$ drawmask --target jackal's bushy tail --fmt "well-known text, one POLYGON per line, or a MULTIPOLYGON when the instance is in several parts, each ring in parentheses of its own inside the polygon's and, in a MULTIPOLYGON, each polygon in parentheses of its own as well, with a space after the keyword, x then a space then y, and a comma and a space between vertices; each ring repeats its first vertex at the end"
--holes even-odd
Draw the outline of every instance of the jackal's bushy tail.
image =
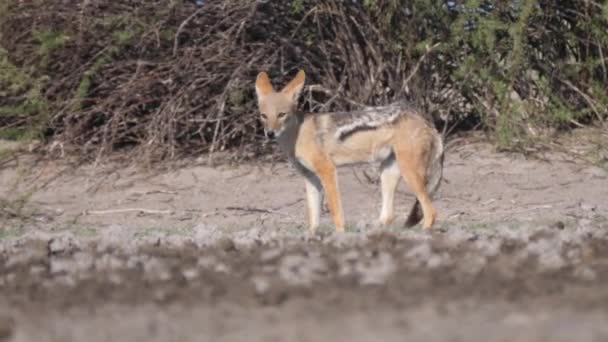
MULTIPOLYGON (((429 157, 430 161, 427 167, 426 174, 426 189, 430 197, 433 198, 433 196, 438 189, 442 180, 443 172, 444 150, 443 142, 441 136, 437 135, 436 139, 433 142, 432 150, 429 157)), ((423 213, 419 202, 417 198, 415 203, 411 209, 405 224, 406 229, 419 223, 423 218, 423 213)))

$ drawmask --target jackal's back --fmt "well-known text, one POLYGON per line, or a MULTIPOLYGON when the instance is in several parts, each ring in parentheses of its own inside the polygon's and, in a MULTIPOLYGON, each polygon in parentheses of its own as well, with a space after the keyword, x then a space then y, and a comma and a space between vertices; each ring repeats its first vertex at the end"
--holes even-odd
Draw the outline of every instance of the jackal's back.
POLYGON ((413 139, 423 140, 431 139, 434 131, 431 124, 415 109, 406 103, 400 102, 385 106, 368 108, 355 111, 312 114, 316 133, 315 140, 330 156, 338 164, 345 164, 363 162, 381 161, 389 157, 392 152, 391 145, 396 135, 411 135, 413 139))
POLYGON ((340 141, 344 141, 355 134, 361 132, 375 130, 384 127, 390 126, 402 119, 408 116, 420 116, 419 112, 405 102, 399 102, 378 107, 369 107, 361 110, 345 112, 337 112, 321 114, 321 116, 327 116, 326 120, 330 122, 327 128, 334 131, 335 137, 340 141))

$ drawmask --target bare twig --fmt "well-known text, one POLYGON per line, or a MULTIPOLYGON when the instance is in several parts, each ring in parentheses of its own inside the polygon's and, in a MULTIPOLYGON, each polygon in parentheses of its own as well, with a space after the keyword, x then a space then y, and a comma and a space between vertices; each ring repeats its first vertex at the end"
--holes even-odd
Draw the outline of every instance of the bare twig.
POLYGON ((82 214, 87 215, 103 215, 112 214, 125 213, 134 212, 148 214, 160 214, 162 215, 171 214, 174 212, 171 210, 159 210, 140 208, 126 208, 122 209, 98 210, 87 210, 82 214))
MULTIPOLYGON (((308 86, 309 91, 317 92, 321 92, 332 97, 336 95, 337 94, 333 92, 320 85, 316 84, 318 85, 312 85, 308 86)), ((364 104, 349 98, 348 97, 340 96, 341 99, 347 102, 352 105, 359 107, 366 107, 366 105, 364 104)))
POLYGON ((596 106, 596 102, 588 95, 573 84, 573 83, 566 79, 558 78, 559 81, 563 83, 569 87, 581 96, 588 104, 596 115, 598 121, 603 123, 604 119, 598 110, 596 106))
POLYGON ((231 207, 233 206, 224 208, 225 210, 238 211, 250 213, 261 213, 276 214, 284 216, 290 216, 288 214, 282 213, 276 210, 261 209, 252 207, 231 207))
POLYGON ((195 17, 201 12, 206 9, 206 7, 202 7, 198 9, 187 18, 181 23, 177 30, 174 38, 173 51, 173 56, 176 56, 177 54, 178 45, 179 41, 179 37, 183 30, 186 25, 195 17))
POLYGON ((405 91, 405 88, 413 77, 417 72, 421 65, 429 54, 442 43, 435 43, 435 44, 429 47, 427 44, 426 49, 426 50, 424 54, 419 58, 416 64, 410 73, 404 80, 402 83, 402 90, 405 91))

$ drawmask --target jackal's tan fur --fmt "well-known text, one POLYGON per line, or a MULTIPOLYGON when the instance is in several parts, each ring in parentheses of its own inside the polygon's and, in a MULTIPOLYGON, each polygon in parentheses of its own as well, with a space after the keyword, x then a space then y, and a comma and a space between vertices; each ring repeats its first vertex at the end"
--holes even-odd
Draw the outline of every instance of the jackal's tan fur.
POLYGON ((406 222, 407 227, 414 225, 424 218, 423 227, 430 230, 436 218, 436 212, 431 203, 431 195, 438 187, 442 176, 443 160, 443 145, 441 137, 432 124, 415 110, 403 104, 395 104, 352 112, 311 114, 296 111, 297 100, 305 81, 305 73, 301 71, 280 91, 275 91, 266 72, 259 73, 256 82, 256 91, 259 108, 266 132, 275 134, 282 149, 304 177, 306 182, 309 227, 313 233, 318 226, 321 209, 321 191, 325 191, 330 212, 337 231, 344 231, 344 217, 338 187, 336 167, 347 164, 380 162, 381 171, 382 207, 380 220, 384 225, 393 221, 393 197, 401 176, 409 186, 417 198, 406 222))

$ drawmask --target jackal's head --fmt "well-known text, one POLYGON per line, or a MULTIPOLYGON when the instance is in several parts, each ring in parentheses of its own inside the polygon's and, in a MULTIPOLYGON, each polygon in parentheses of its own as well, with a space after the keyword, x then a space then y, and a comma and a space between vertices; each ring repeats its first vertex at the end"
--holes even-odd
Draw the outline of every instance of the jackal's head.
POLYGON ((280 91, 275 91, 266 72, 261 72, 258 74, 255 87, 258 101, 258 105, 266 135, 271 138, 276 135, 280 135, 284 128, 286 119, 295 112, 299 95, 303 87, 305 79, 305 73, 301 69, 294 78, 280 91))

